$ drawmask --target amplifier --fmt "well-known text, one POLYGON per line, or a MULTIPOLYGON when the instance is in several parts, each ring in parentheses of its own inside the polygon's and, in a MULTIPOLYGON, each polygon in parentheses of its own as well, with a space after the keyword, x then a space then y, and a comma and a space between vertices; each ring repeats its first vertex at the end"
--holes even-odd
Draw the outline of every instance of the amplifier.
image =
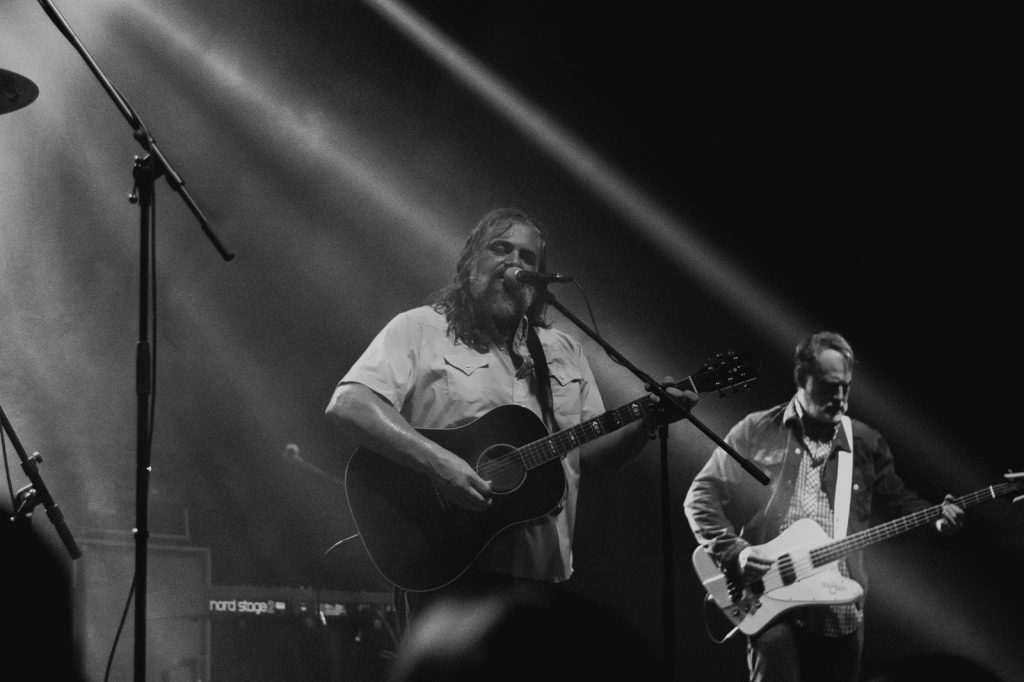
MULTIPOLYGON (((202 612, 210 579, 210 554, 208 549, 150 543, 147 550, 146 678, 166 682, 193 682, 210 679, 210 627, 202 612)), ((135 545, 131 543, 83 538, 80 543, 83 554, 75 563, 73 576, 76 639, 81 647, 82 664, 87 681, 102 681, 116 640, 119 624, 127 602, 135 568, 135 545)), ((128 614, 110 664, 112 681, 132 679, 134 666, 134 600, 128 607, 128 614)))

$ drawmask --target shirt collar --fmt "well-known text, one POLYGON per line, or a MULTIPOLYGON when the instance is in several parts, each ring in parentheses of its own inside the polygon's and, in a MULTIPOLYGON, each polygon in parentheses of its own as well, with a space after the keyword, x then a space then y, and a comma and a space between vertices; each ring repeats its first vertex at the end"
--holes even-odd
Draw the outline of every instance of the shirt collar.
POLYGON ((794 394, 786 408, 783 415, 783 423, 788 426, 797 430, 802 435, 803 430, 801 421, 803 414, 803 408, 798 399, 798 394, 794 394))

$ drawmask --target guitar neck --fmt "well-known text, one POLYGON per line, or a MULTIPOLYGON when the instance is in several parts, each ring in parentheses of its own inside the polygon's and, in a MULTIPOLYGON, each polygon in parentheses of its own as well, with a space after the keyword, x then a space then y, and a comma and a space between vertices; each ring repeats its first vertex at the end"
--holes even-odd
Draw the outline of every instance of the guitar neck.
POLYGON ((562 457, 584 444, 617 430, 626 425, 643 418, 646 411, 653 409, 654 404, 649 396, 638 399, 546 437, 523 446, 518 450, 527 469, 531 469, 562 457))
MULTIPOLYGON (((938 520, 942 515, 942 505, 936 505, 894 520, 884 523, 816 548, 809 553, 815 566, 820 566, 837 560, 849 553, 938 520)), ((1022 490, 1024 486, 1024 478, 987 487, 955 499, 954 503, 963 509, 1022 490)))
MULTIPOLYGON (((644 417, 646 413, 654 411, 657 406, 649 394, 617 408, 519 448, 518 452, 528 470, 564 456, 584 444, 608 434, 644 417)), ((733 352, 721 354, 706 362, 702 370, 680 381, 666 386, 691 391, 698 393, 717 391, 723 396, 728 389, 738 390, 754 380, 759 363, 747 363, 733 352)))

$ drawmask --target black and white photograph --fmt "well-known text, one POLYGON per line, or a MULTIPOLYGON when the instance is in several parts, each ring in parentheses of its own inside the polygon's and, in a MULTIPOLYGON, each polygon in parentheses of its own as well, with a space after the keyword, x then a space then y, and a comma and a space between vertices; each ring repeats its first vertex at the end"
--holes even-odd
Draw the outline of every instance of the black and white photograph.
POLYGON ((1022 357, 1021 48, 1012 8, 996 5, 517 2, 408 0, 0 0, 0 407, 5 519, 1 679, 184 682, 385 682, 609 679, 702 682, 893 682, 907 680, 1024 682, 1022 567, 1024 563, 1024 453, 1020 446, 1022 357))

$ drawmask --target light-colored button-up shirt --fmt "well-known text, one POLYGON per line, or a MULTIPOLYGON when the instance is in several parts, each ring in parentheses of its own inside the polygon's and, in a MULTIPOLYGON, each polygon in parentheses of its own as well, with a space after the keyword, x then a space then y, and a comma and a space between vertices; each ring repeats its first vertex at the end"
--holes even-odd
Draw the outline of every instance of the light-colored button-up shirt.
MULTIPOLYGON (((534 389, 534 374, 517 377, 515 364, 508 350, 491 345, 484 354, 452 339, 447 332, 446 317, 426 305, 400 314, 385 326, 341 381, 362 383, 393 405, 416 428, 449 428, 465 425, 499 406, 513 404, 531 409, 541 420, 541 408, 534 389)), ((556 582, 568 579, 572 572, 571 550, 580 474, 579 450, 572 451, 562 461, 568 490, 558 514, 518 526, 500 535, 474 564, 478 568, 526 578, 556 582)), ((561 429, 603 413, 603 402, 581 345, 562 331, 551 329, 536 329, 545 353, 550 375, 554 416, 561 429)))

